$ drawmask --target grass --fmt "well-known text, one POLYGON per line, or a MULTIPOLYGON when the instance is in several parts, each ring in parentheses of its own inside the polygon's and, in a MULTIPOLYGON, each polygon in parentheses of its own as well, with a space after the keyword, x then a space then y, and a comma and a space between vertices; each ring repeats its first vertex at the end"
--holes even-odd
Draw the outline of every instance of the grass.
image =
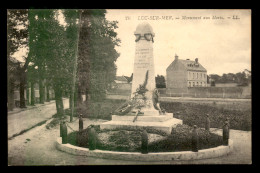
MULTIPOLYGON (((198 127, 205 128, 205 115, 208 114, 211 122, 211 128, 221 128, 226 118, 229 117, 230 119, 230 128, 236 130, 240 130, 251 131, 251 117, 252 113, 251 108, 251 102, 205 102, 195 101, 197 102, 161 102, 161 107, 165 109, 168 113, 173 113, 175 117, 183 120, 183 123, 191 126, 196 124, 198 127)), ((100 119, 111 120, 111 116, 112 112, 122 105, 126 100, 115 100, 107 99, 101 102, 91 103, 89 107, 86 107, 86 105, 80 105, 77 112, 83 114, 83 117, 92 119, 100 119)))
MULTIPOLYGON (((133 131, 125 130, 101 130, 97 127, 95 127, 98 135, 97 145, 97 149, 104 150, 112 151, 133 152, 141 152, 141 138, 142 130, 131 130, 133 131)), ((179 125, 173 129, 173 133, 161 140, 156 141, 148 144, 148 152, 163 152, 186 151, 191 151, 191 137, 192 127, 185 125, 179 125)), ((198 129, 199 143, 199 150, 204 149, 216 147, 222 144, 222 137, 212 133, 208 132, 203 129, 198 129)), ((68 135, 68 143, 78 146, 88 148, 88 133, 89 127, 81 132, 73 132, 68 135)), ((160 135, 160 132, 156 133, 160 135)), ((149 134, 154 134, 153 132, 149 134)))
POLYGON ((174 117, 178 118, 183 120, 183 123, 192 126, 192 125, 196 125, 203 128, 205 127, 205 122, 206 118, 205 115, 208 114, 211 122, 211 128, 222 128, 224 122, 227 117, 230 119, 230 127, 231 129, 240 130, 250 131, 251 129, 251 107, 245 105, 243 109, 239 109, 241 105, 231 104, 227 106, 224 104, 219 104, 215 103, 211 104, 201 103, 188 103, 174 102, 170 103, 166 102, 162 102, 161 105, 167 112, 170 112, 174 114, 174 117))
POLYGON ((124 100, 111 100, 105 99, 105 100, 98 102, 94 102, 89 104, 89 106, 87 106, 84 104, 79 105, 77 109, 77 113, 78 115, 81 114, 84 116, 82 117, 89 118, 100 119, 111 120, 112 116, 111 115, 113 111, 114 111, 121 105, 126 101, 124 100))

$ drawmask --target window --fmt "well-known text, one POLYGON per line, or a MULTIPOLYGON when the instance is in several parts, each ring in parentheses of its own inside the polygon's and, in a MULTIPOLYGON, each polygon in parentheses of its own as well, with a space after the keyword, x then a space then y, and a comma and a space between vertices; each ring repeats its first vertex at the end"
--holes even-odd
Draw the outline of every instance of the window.
POLYGON ((197 80, 198 78, 198 72, 197 74, 197 80))
POLYGON ((191 87, 191 82, 189 82, 189 87, 191 87))
POLYGON ((195 74, 193 72, 193 78, 195 78, 195 74))
POLYGON ((201 81, 201 85, 202 87, 202 83, 201 81))
POLYGON ((193 88, 195 86, 195 82, 193 82, 193 88))

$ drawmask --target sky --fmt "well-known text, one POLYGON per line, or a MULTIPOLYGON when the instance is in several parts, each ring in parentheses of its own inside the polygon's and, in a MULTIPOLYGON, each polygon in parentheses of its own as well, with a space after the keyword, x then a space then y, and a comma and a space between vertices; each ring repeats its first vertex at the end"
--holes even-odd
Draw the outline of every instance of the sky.
MULTIPOLYGON (((148 22, 152 27, 155 34, 153 47, 154 53, 155 75, 166 75, 166 69, 174 60, 175 53, 179 56, 179 59, 188 59, 193 60, 197 57, 201 65, 206 68, 208 74, 216 74, 221 75, 224 73, 234 73, 241 72, 245 69, 251 70, 251 10, 165 10, 138 10, 108 10, 106 16, 107 20, 112 21, 118 21, 118 27, 115 31, 118 33, 118 37, 121 41, 120 46, 115 49, 121 54, 116 63, 118 76, 124 75, 129 76, 133 73, 133 68, 135 53, 135 39, 134 32, 138 24, 144 22, 148 22), (213 19, 213 16, 224 18, 222 19, 213 19), (203 19, 208 16, 210 19, 203 19), (233 20, 233 15, 236 19, 233 20)), ((27 49, 22 49, 13 56, 22 61, 22 56, 27 53, 27 49)), ((61 23, 64 23, 62 16, 58 16, 61 23)))
POLYGON ((118 21, 118 28, 115 30, 121 40, 121 45, 115 49, 121 54, 117 61, 117 76, 123 75, 130 76, 133 71, 134 58, 135 54, 135 39, 134 32, 138 24, 144 22, 148 22, 152 27, 155 34, 153 47, 154 51, 155 75, 166 75, 166 69, 174 60, 175 53, 179 56, 179 59, 188 59, 193 60, 198 57, 200 64, 206 68, 208 74, 213 74, 234 73, 241 72, 245 69, 251 70, 251 10, 165 10, 167 9, 159 10, 114 10, 107 10, 106 18, 111 21, 114 20, 118 21), (213 16, 225 18, 223 19, 213 19, 213 16), (208 16, 211 19, 203 19, 208 16))

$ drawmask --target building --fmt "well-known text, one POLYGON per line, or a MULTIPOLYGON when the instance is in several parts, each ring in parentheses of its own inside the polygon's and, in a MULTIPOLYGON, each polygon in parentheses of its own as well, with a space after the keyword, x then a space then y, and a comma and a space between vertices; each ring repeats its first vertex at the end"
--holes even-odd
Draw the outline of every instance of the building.
POLYGON ((111 87, 111 89, 124 90, 131 90, 131 85, 132 79, 131 77, 123 76, 116 76, 116 78, 112 84, 111 87))
POLYGON ((114 79, 115 83, 119 84, 117 83, 128 83, 128 81, 126 77, 124 76, 116 76, 116 77, 115 81, 114 79))
POLYGON ((185 60, 179 59, 177 55, 175 55, 175 60, 167 67, 166 72, 166 88, 169 89, 182 89, 182 92, 186 90, 186 92, 189 87, 207 87, 207 71, 199 62, 197 57, 194 62, 193 60, 187 59, 185 60))

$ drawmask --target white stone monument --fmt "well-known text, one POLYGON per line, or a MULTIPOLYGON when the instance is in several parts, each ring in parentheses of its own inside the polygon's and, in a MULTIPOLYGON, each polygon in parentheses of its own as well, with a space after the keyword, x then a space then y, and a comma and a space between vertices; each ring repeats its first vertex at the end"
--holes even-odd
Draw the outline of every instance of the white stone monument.
POLYGON ((133 98, 135 94, 136 90, 138 90, 140 85, 142 85, 145 81, 147 75, 147 82, 145 88, 147 90, 144 95, 145 95, 146 99, 144 105, 144 107, 142 107, 142 111, 146 116, 151 115, 159 115, 159 111, 154 108, 152 100, 152 96, 155 88, 156 88, 155 80, 154 67, 153 46, 153 42, 154 42, 153 38, 155 35, 151 26, 147 23, 142 23, 137 26, 135 33, 134 31, 134 33, 136 37, 136 44, 135 53, 134 66, 133 77, 131 94, 131 98, 133 98))
POLYGON ((174 118, 172 113, 166 113, 160 116, 159 110, 155 109, 154 104, 153 98, 156 87, 155 81, 154 66, 153 47, 154 39, 153 39, 155 35, 151 26, 146 22, 138 25, 134 34, 136 37, 136 46, 134 64, 133 78, 131 94, 131 100, 121 109, 124 110, 131 108, 131 111, 124 115, 112 115, 112 121, 106 122, 101 124, 100 127, 102 129, 128 128, 133 129, 146 128, 144 127, 152 128, 163 131, 169 134, 171 133, 173 127, 174 127, 178 124, 182 124, 182 120, 174 118))

